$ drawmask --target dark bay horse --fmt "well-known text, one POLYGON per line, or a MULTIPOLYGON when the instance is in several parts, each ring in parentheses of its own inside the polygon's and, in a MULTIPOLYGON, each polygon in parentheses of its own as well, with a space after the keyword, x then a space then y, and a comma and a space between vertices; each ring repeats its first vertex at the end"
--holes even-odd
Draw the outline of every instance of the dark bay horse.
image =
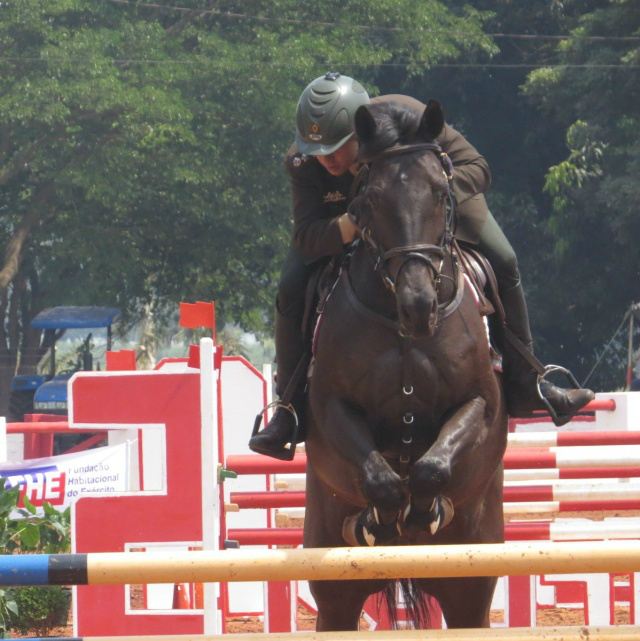
MULTIPOLYGON (((360 145, 359 157, 369 169, 352 209, 363 235, 325 305, 317 337, 317 354, 308 395, 312 417, 307 437, 307 505, 304 534, 305 547, 336 547, 351 544, 425 544, 494 543, 503 542, 502 457, 506 446, 507 421, 499 378, 493 371, 485 326, 472 295, 462 282, 458 260, 451 253, 450 165, 436 142, 445 122, 440 104, 431 100, 421 116, 393 103, 361 107, 356 114, 356 131, 360 145)), ((449 627, 488 627, 490 605, 496 581, 495 577, 424 579, 410 581, 416 603, 426 594, 437 598, 449 627)), ((369 595, 382 591, 389 599, 391 581, 315 581, 310 585, 319 610, 317 630, 357 630, 362 606, 369 595)))

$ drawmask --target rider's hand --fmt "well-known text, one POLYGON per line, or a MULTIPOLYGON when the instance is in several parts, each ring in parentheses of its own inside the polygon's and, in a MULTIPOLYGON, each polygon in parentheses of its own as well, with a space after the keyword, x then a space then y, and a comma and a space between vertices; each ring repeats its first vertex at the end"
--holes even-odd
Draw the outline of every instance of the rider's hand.
POLYGON ((342 243, 345 244, 351 243, 354 239, 357 232, 357 228, 351 219, 348 213, 346 213, 337 218, 338 222, 342 239, 342 243))

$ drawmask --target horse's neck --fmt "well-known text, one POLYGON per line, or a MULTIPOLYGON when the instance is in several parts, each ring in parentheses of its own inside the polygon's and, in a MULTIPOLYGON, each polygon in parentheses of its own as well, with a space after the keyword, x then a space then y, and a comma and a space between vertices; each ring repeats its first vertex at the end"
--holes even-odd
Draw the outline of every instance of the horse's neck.
POLYGON ((395 296, 384 284, 379 272, 374 269, 372 256, 363 244, 360 249, 354 253, 349 264, 349 276, 354 291, 361 302, 372 311, 376 312, 391 319, 395 319, 397 307, 395 296))

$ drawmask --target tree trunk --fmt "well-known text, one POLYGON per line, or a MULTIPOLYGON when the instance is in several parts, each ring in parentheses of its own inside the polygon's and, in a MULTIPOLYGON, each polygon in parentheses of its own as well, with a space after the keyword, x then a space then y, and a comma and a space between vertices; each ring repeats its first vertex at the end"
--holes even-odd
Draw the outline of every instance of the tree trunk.
POLYGON ((151 369, 156 365, 157 349, 158 340, 157 339, 154 314, 153 307, 153 303, 146 303, 144 306, 144 314, 140 322, 140 335, 139 346, 136 352, 136 358, 138 369, 151 369))

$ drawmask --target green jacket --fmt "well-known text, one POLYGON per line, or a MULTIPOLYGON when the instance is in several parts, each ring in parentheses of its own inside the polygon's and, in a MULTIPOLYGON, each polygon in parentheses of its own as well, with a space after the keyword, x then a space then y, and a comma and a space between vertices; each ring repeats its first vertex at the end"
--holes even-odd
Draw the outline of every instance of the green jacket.
MULTIPOLYGON (((350 172, 334 177, 322 167, 315 157, 299 155, 294 142, 285 159, 285 167, 290 176, 293 214, 293 243, 309 261, 342 252, 342 243, 337 218, 347 211, 349 194, 354 177, 350 172)), ((487 162, 467 140, 453 128, 446 124, 438 140, 443 150, 449 155, 454 167, 453 187, 458 206, 458 226, 455 234, 458 239, 477 244, 479 235, 488 213, 484 192, 490 187, 491 173, 487 162)), ((393 101, 407 106, 422 114, 424 104, 411 97, 393 94, 373 98, 372 103, 393 101)))

